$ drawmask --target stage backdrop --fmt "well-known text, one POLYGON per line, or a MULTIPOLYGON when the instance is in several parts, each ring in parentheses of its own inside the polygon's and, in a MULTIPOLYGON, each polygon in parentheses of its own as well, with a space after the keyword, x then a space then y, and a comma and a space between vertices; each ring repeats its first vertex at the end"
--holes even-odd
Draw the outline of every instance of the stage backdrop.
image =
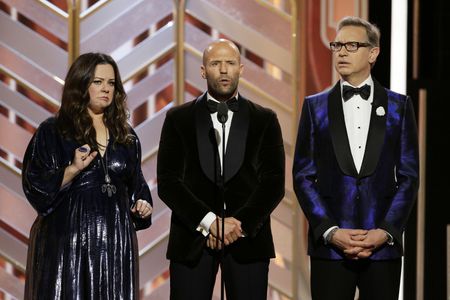
POLYGON ((307 224, 298 206, 292 187, 292 156, 301 104, 304 96, 321 90, 331 85, 335 79, 328 44, 334 38, 336 22, 345 15, 367 16, 367 0, 336 0, 332 1, 300 0, 99 0, 0 0, 0 299, 22 299, 29 230, 36 214, 24 197, 21 186, 21 165, 26 146, 38 125, 57 111, 60 104, 60 94, 68 66, 81 52, 96 51, 108 53, 118 62, 127 93, 130 120, 142 142, 144 175, 152 189, 152 196, 155 201, 153 226, 148 230, 139 233, 141 299, 168 299, 169 273, 165 253, 169 229, 170 211, 159 199, 156 192, 156 159, 161 127, 168 108, 191 100, 205 90, 205 83, 200 76, 201 54, 206 45, 221 36, 233 40, 241 50, 245 67, 240 86, 240 93, 276 112, 281 124, 286 152, 286 196, 271 216, 277 256, 270 264, 269 299, 310 299, 309 286, 309 268, 306 254, 307 224))

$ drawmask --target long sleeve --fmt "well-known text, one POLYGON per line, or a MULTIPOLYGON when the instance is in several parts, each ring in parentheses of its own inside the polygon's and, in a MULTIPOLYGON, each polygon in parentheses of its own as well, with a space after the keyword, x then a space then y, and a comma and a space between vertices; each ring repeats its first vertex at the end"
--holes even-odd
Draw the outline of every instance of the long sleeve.
POLYGON ((416 197, 419 184, 419 169, 418 148, 417 129, 414 111, 410 98, 408 96, 404 105, 404 112, 401 127, 400 139, 398 142, 398 149, 396 155, 396 168, 397 190, 393 197, 390 208, 386 214, 385 218, 380 227, 391 233, 396 241, 401 241, 401 236, 414 203, 416 197))
POLYGON ((176 127, 170 110, 167 114, 162 130, 158 154, 157 170, 158 186, 158 193, 161 199, 184 224, 194 232, 195 232, 200 222, 207 213, 214 210, 204 203, 206 202, 200 200, 186 184, 184 180, 185 162, 187 150, 182 142, 181 132, 176 127))
POLYGON ((314 129, 313 118, 311 114, 309 101, 305 98, 299 125, 293 167, 293 171, 294 189, 300 204, 309 222, 314 236, 314 240, 318 241, 326 230, 338 224, 332 218, 327 206, 324 202, 318 190, 318 186, 317 165, 315 159, 315 155, 316 151, 315 146, 314 129))
POLYGON ((285 172, 285 158, 283 142, 280 126, 276 116, 273 112, 268 119, 267 125, 262 132, 262 141, 258 159, 258 183, 253 192, 249 198, 242 207, 235 212, 234 217, 242 222, 242 228, 248 236, 253 237, 258 233, 260 229, 270 216, 270 215, 284 196, 285 172))
MULTIPOLYGON (((129 185, 130 197, 130 208, 134 206, 137 200, 141 199, 145 200, 153 206, 153 203, 150 191, 141 169, 141 159, 142 155, 141 146, 139 139, 134 131, 132 129, 132 133, 135 137, 134 143, 134 147, 132 147, 132 161, 134 164, 134 170, 131 176, 132 180, 131 180, 129 185)), ((152 216, 145 219, 140 218, 136 216, 132 215, 132 218, 135 225, 136 230, 146 229, 151 226, 152 222, 152 216)))
POLYGON ((22 184, 25 195, 28 200, 37 212, 43 216, 50 214, 58 205, 63 198, 60 194, 64 193, 67 187, 61 189, 61 185, 63 180, 65 167, 71 162, 63 158, 63 149, 62 140, 58 133, 53 119, 49 119, 41 124, 32 138, 28 146, 23 160, 22 179, 22 184))

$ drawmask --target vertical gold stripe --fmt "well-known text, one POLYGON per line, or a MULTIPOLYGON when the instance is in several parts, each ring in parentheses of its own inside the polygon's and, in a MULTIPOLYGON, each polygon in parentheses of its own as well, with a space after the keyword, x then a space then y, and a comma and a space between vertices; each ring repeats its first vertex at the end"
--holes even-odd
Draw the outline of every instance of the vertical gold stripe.
MULTIPOLYGON (((301 107, 306 96, 307 64, 307 52, 306 48, 307 42, 307 30, 306 21, 308 17, 307 2, 306 0, 302 0, 298 9, 299 13, 298 15, 299 23, 297 26, 300 34, 299 42, 300 46, 297 50, 298 59, 297 61, 299 74, 297 74, 298 78, 298 92, 295 110, 296 108, 297 113, 294 124, 295 128, 294 133, 295 134, 294 143, 297 138, 297 129, 300 117, 301 107)), ((300 269, 302 276, 306 280, 305 285, 309 288, 309 258, 307 253, 308 237, 308 222, 299 205, 297 211, 299 223, 298 229, 299 231, 300 243, 297 249, 301 260, 300 263, 300 269)), ((295 152, 295 143, 293 149, 295 152)))
POLYGON ((69 28, 68 49, 68 62, 70 66, 78 56, 80 47, 80 0, 67 0, 68 4, 68 11, 69 15, 68 24, 69 28))
POLYGON ((175 14, 174 18, 176 31, 176 35, 175 66, 175 80, 174 84, 175 88, 175 97, 177 106, 184 103, 185 79, 185 72, 184 49, 184 30, 185 4, 185 0, 174 0, 175 9, 174 14, 175 14))
MULTIPOLYGON (((299 38, 297 33, 298 31, 298 10, 297 1, 292 0, 290 1, 291 9, 291 38, 292 80, 291 84, 292 102, 292 106, 293 108, 291 117, 293 121, 291 126, 295 126, 292 131, 293 135, 291 139, 291 144, 293 144, 296 139, 296 133, 295 125, 297 120, 299 88, 299 79, 298 72, 299 68, 298 53, 298 48, 299 38)), ((298 289, 300 276, 299 272, 301 263, 300 255, 298 253, 300 246, 299 213, 297 205, 293 205, 293 211, 292 218, 293 216, 292 239, 292 261, 293 267, 291 273, 292 284, 291 282, 292 291, 288 294, 292 295, 293 299, 299 299, 299 294, 298 289)), ((295 147, 291 147, 292 157, 294 156, 295 147)))
POLYGON ((417 241, 416 248, 417 246, 416 269, 416 300, 424 300, 424 263, 425 229, 426 189, 426 183, 425 178, 426 172, 426 138, 427 120, 426 116, 427 112, 427 91, 424 89, 420 89, 419 94, 418 129, 420 173, 419 175, 420 185, 418 193, 417 216, 417 241))
MULTIPOLYGON (((297 129, 304 97, 306 96, 306 62, 307 58, 306 53, 306 41, 307 37, 306 24, 307 17, 306 0, 291 1, 292 15, 292 26, 293 38, 292 45, 293 63, 294 69, 292 75, 293 80, 292 95, 292 104, 293 108, 292 121, 293 131, 292 142, 292 157, 294 157, 295 149, 295 144, 297 136, 297 129)), ((309 293, 303 291, 299 291, 300 285, 300 281, 305 280, 304 286, 309 286, 309 259, 307 253, 307 221, 297 202, 294 198, 294 207, 293 219, 293 278, 293 299, 299 299, 309 293)))
MULTIPOLYGON (((360 0, 359 7, 360 7, 359 11, 360 15, 363 19, 367 20, 369 19, 369 15, 368 0, 360 0)), ((355 5, 359 5, 356 3, 355 1, 355 5)))

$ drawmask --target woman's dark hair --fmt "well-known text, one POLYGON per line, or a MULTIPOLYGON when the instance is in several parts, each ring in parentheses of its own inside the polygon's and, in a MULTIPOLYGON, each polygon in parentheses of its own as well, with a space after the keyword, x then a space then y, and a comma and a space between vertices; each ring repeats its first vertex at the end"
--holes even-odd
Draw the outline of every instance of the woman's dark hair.
POLYGON ((96 138, 96 133, 94 128, 92 119, 87 110, 90 98, 88 89, 94 78, 97 65, 109 64, 113 67, 115 76, 114 93, 112 103, 104 111, 103 120, 111 135, 113 136, 116 143, 127 144, 131 142, 131 138, 129 124, 127 123, 128 115, 126 104, 126 94, 124 90, 117 65, 111 56, 101 53, 87 53, 79 56, 71 66, 66 77, 62 95, 61 106, 56 116, 57 128, 65 138, 71 138, 82 144, 88 143, 92 149, 98 149, 96 138))

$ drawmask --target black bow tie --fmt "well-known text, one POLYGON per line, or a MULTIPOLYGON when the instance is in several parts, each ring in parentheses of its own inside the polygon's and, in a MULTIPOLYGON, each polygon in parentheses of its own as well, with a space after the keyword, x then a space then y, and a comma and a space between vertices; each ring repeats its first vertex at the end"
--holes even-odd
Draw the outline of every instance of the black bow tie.
POLYGON ((367 100, 369 98, 370 94, 370 86, 367 84, 365 84, 365 85, 359 88, 355 88, 347 85, 343 85, 343 97, 344 101, 347 101, 348 100, 356 94, 358 94, 365 100, 367 100))
MULTIPOLYGON (((229 110, 234 111, 232 112, 237 112, 239 107, 238 101, 235 96, 234 98, 230 99, 225 102, 227 105, 229 110)), ((207 103, 208 111, 209 109, 210 113, 214 113, 217 112, 217 106, 219 103, 215 101, 211 100, 208 100, 207 103)))

